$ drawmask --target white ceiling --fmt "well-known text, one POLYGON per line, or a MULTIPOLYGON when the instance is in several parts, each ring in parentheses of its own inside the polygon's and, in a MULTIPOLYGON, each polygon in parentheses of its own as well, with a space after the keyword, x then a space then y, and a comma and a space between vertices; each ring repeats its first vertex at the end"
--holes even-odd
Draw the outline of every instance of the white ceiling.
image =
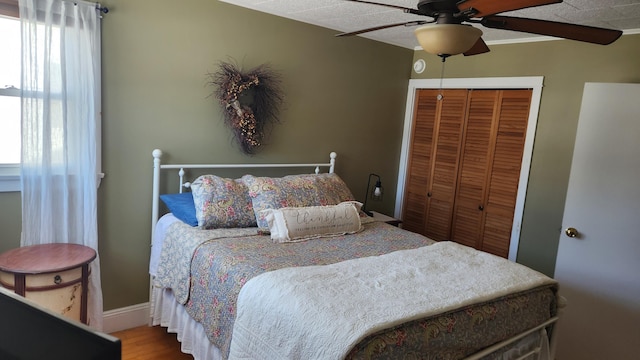
MULTIPOLYGON (((399 9, 340 0, 219 0, 227 3, 335 30, 337 34, 343 32, 350 32, 377 26, 415 20, 428 20, 432 18, 405 13, 399 9)), ((515 16, 624 30, 628 33, 640 33, 640 0, 566 0, 562 3, 541 6, 510 12, 501 13, 501 15, 515 16)), ((414 49, 419 46, 413 33, 414 27, 399 26, 392 28, 370 32, 359 36, 407 48, 414 49)), ((483 39, 489 44, 543 40, 550 39, 532 34, 503 30, 490 29, 480 26, 479 28, 484 32, 483 39)), ((409 8, 416 8, 418 0, 370 0, 376 2, 397 5, 409 8)))

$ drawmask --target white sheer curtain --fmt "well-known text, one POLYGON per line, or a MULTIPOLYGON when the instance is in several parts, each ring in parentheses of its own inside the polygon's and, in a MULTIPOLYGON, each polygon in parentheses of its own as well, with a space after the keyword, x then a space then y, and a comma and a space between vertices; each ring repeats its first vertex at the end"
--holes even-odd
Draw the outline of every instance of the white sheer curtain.
MULTIPOLYGON (((100 117, 100 17, 95 4, 78 1, 44 0, 19 0, 22 35, 22 68, 21 91, 22 127, 22 168, 21 172, 22 194, 22 246, 49 243, 78 243, 98 250, 97 218, 98 154, 98 140, 100 117)), ((88 318, 90 326, 102 330, 102 298, 99 257, 91 263, 90 272, 88 318)))

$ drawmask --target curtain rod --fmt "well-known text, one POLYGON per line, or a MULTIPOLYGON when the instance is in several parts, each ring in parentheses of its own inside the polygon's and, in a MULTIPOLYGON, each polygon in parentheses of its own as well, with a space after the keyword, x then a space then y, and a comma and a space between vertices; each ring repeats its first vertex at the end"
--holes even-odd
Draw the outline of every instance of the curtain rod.
POLYGON ((101 3, 96 3, 96 9, 101 12, 101 13, 106 14, 110 11, 109 10, 107 7, 103 7, 99 4, 101 3))
MULTIPOLYGON (((9 16, 19 18, 19 10, 18 0, 0 0, 0 14, 9 16)), ((107 14, 110 10, 106 7, 102 7, 100 3, 95 3, 83 1, 71 0, 61 0, 64 1, 70 1, 76 4, 80 2, 85 3, 90 5, 95 4, 95 9, 103 14, 107 14)))
MULTIPOLYGON (((101 6, 101 4, 99 3, 92 3, 95 4, 95 9, 104 14, 107 14, 109 11, 110 10, 106 7, 101 6)), ((75 4, 79 3, 92 4, 91 2, 75 0, 61 0, 64 1, 70 1, 74 3, 75 4)))

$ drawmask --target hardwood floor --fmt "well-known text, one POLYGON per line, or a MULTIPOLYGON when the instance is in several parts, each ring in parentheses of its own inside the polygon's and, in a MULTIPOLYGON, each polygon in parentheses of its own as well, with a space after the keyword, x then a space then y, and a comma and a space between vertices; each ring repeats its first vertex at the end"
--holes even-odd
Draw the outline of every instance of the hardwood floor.
POLYGON ((176 338, 176 334, 171 333, 167 333, 166 328, 158 326, 151 327, 147 326, 143 326, 113 333, 109 334, 122 340, 122 360, 193 360, 193 356, 180 352, 180 344, 176 338))

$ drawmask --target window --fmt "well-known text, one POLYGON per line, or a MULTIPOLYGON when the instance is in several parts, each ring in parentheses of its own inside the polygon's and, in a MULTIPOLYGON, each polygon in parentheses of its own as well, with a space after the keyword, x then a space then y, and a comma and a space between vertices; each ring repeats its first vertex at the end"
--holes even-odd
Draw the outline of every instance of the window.
MULTIPOLYGON (((18 16, 17 0, 0 0, 0 72, 0 192, 20 191, 21 150, 21 110, 23 101, 42 99, 46 97, 46 109, 38 101, 39 111, 35 110, 35 114, 48 114, 47 122, 53 126, 46 128, 47 143, 52 149, 62 150, 66 134, 62 128, 68 125, 67 108, 62 105, 68 98, 64 96, 62 76, 67 73, 61 67, 73 66, 73 61, 62 65, 59 51, 45 52, 44 44, 37 43, 34 56, 48 55, 40 61, 31 59, 36 75, 42 78, 43 70, 38 65, 47 64, 46 81, 36 82, 28 79, 30 85, 34 85, 32 89, 24 87, 31 92, 21 99, 21 88, 22 68, 21 33, 22 25, 18 16)), ((61 23, 54 23, 45 37, 45 26, 29 27, 30 31, 37 30, 37 38, 48 39, 47 45, 54 49, 62 49, 73 52, 76 47, 88 41, 85 35, 80 36, 71 31, 72 26, 60 30, 61 23), (65 47, 61 46, 61 37, 67 33, 65 47)), ((97 167, 100 171, 100 139, 99 98, 96 98, 96 123, 97 167)), ((92 59, 82 71, 94 71, 100 68, 99 59, 92 59)), ((100 86, 100 74, 96 73, 94 79, 98 97, 100 86)), ((95 35, 99 44, 100 30, 89 35, 92 39, 95 35)), ((59 157, 52 156, 48 158, 55 164, 59 157)), ((99 171, 99 179, 104 175, 99 171)), ((55 151, 58 156, 62 151, 55 151)), ((64 24, 74 25, 74 22, 64 24)))
POLYGON ((21 52, 20 23, 19 19, 0 15, 0 33, 4 35, 0 36, 0 48, 3 54, 0 58, 0 191, 19 191, 19 180, 21 141, 20 118, 20 82, 21 70, 20 60, 21 52))

